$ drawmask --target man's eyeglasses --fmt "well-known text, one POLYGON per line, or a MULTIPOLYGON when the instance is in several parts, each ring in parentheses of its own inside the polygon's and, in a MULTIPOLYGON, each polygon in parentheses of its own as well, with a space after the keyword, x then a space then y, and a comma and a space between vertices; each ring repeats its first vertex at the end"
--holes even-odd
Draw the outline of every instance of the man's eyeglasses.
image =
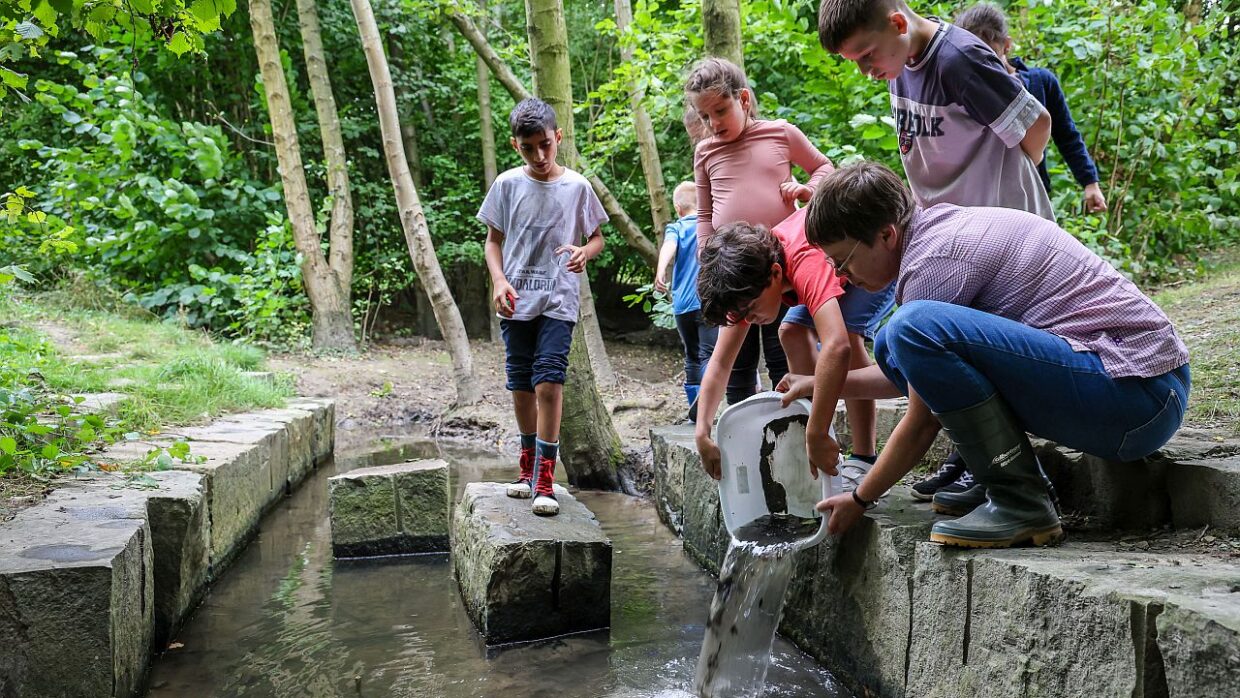
POLYGON ((847 274, 847 267, 858 246, 859 246, 862 240, 858 239, 848 254, 842 262, 836 262, 834 258, 830 258, 836 269, 837 273, 843 274, 847 274))

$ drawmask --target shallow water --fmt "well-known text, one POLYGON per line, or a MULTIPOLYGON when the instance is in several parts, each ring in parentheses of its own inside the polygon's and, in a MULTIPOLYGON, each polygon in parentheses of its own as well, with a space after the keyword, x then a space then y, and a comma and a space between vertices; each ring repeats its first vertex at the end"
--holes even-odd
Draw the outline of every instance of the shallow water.
MULTIPOLYGON (((256 538, 218 582, 174 642, 183 646, 167 651, 152 664, 149 696, 416 696, 420 698, 541 695, 620 698, 689 697, 715 582, 685 557, 679 540, 660 524, 650 504, 619 494, 584 492, 577 496, 595 513, 613 542, 612 629, 605 631, 495 650, 483 647, 461 605, 447 556, 398 557, 378 562, 333 562, 327 513, 326 478, 338 472, 417 457, 445 457, 452 466, 456 497, 467 481, 511 479, 513 466, 497 456, 422 442, 376 444, 369 452, 347 453, 315 472, 288 500, 266 517, 256 538)), ((848 695, 825 670, 783 639, 775 639, 765 696, 831 697, 848 695)))

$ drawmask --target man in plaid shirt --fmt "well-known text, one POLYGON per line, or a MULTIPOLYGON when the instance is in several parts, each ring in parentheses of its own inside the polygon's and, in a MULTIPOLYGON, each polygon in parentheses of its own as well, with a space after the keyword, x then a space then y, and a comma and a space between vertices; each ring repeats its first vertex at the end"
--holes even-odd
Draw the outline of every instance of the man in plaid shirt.
POLYGON ((854 492, 826 499, 818 508, 831 511, 830 531, 843 532, 925 455, 941 426, 945 429, 988 495, 985 502, 961 518, 935 523, 930 540, 964 547, 1005 547, 1028 541, 1041 545, 1058 541, 1064 535, 1025 432, 1107 459, 1130 461, 1152 454, 1176 432, 1182 421, 1190 385, 1187 349, 1162 311, 1131 282, 1051 221, 1015 209, 939 205, 918 209, 902 180, 882 164, 861 163, 836 171, 823 180, 809 205, 806 236, 833 260, 839 273, 869 291, 896 281, 897 311, 875 341, 876 366, 851 372, 844 394, 868 392, 867 397, 909 396, 909 409, 874 467, 854 492))

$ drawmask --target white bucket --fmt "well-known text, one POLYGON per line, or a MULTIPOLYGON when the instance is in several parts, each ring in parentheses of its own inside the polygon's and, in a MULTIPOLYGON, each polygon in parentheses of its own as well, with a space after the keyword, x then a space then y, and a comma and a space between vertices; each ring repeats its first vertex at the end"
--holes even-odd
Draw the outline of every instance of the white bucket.
POLYGON ((721 450, 722 476, 718 486, 725 525, 733 537, 739 528, 765 515, 786 514, 806 519, 820 519, 819 527, 814 535, 795 541, 800 548, 820 543, 827 536, 827 519, 814 509, 817 502, 843 490, 840 478, 820 472, 817 481, 811 477, 805 449, 805 427, 811 403, 803 398, 781 408, 782 394, 771 391, 756 395, 730 407, 722 413, 717 426, 717 442, 721 450))

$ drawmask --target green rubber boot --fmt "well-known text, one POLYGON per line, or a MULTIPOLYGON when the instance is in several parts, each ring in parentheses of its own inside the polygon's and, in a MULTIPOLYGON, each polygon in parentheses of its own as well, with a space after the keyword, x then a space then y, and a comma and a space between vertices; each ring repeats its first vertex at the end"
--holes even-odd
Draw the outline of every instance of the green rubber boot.
POLYGON ((1054 544, 1063 538, 1063 531, 1053 503, 1048 496, 1041 471, 1029 440, 1000 396, 996 394, 979 404, 962 410, 938 414, 938 418, 971 470, 976 482, 985 488, 986 500, 960 519, 936 522, 932 528, 930 540, 948 545, 978 548, 1005 548, 1029 541, 1036 545, 1054 544))

